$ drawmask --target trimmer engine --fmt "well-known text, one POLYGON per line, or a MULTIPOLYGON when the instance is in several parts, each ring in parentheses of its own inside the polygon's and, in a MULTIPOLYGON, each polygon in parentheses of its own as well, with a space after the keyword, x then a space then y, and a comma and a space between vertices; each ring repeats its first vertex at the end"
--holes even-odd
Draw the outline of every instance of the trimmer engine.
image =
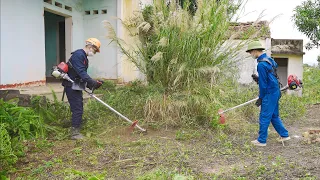
POLYGON ((65 79, 73 83, 73 80, 69 77, 67 73, 68 71, 68 66, 65 62, 61 62, 58 66, 54 66, 52 70, 52 76, 58 79, 65 79))
POLYGON ((288 78, 288 86, 290 90, 294 90, 298 88, 298 87, 302 87, 302 81, 299 79, 298 78, 296 75, 289 75, 288 78))

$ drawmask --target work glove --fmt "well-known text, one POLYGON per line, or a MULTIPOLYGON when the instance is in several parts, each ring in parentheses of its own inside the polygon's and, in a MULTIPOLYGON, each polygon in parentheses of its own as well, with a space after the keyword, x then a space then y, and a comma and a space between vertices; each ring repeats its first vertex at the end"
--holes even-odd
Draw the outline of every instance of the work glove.
POLYGON ((93 91, 94 90, 100 88, 100 87, 103 83, 103 81, 97 80, 98 81, 92 80, 91 82, 87 84, 87 88, 88 88, 93 91))
POLYGON ((256 102, 255 104, 257 107, 261 106, 262 102, 262 99, 259 98, 256 102))
POLYGON ((258 84, 258 76, 256 74, 252 74, 251 76, 254 81, 258 84))
POLYGON ((94 89, 97 89, 101 87, 104 82, 100 80, 97 80, 94 86, 94 89))

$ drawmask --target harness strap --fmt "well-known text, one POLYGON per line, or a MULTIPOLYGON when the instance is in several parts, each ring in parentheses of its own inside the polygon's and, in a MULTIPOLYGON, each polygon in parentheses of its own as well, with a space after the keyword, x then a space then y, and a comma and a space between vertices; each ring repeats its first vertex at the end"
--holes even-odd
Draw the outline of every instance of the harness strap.
POLYGON ((64 100, 64 99, 66 91, 66 87, 64 87, 62 98, 62 103, 64 100))
POLYGON ((265 58, 262 59, 257 61, 260 62, 266 62, 272 66, 272 70, 268 71, 271 73, 277 78, 278 82, 280 85, 281 88, 283 86, 279 79, 279 77, 277 73, 277 68, 273 65, 269 59, 265 58))

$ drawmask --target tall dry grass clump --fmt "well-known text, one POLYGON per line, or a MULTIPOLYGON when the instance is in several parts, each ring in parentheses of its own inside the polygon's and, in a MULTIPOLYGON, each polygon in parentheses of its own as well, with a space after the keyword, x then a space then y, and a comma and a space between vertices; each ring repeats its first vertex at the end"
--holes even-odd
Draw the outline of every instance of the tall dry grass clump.
POLYGON ((189 3, 185 1, 184 8, 175 3, 168 4, 163 0, 158 2, 151 6, 146 6, 142 11, 136 12, 128 19, 120 21, 134 40, 132 44, 116 36, 116 33, 109 21, 103 22, 108 30, 108 38, 118 45, 124 55, 144 74, 149 85, 159 85, 165 90, 162 96, 151 97, 147 99, 144 107, 145 111, 144 115, 147 122, 156 121, 174 126, 189 123, 203 124, 211 121, 217 110, 225 101, 231 97, 236 97, 240 95, 241 91, 234 91, 237 86, 236 80, 237 72, 238 53, 252 36, 256 35, 256 31, 251 31, 246 34, 246 40, 240 41, 235 41, 234 38, 239 36, 244 32, 234 32, 230 26, 231 22, 242 1, 217 0, 204 0, 198 3, 197 11, 189 12, 189 3), (221 94, 221 88, 225 93, 221 94), (229 84, 222 88, 225 84, 229 84))

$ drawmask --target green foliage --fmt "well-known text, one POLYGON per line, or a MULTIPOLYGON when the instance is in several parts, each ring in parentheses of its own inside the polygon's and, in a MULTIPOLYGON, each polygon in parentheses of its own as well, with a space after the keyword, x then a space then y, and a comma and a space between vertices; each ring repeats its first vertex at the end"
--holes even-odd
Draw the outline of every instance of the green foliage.
POLYGON ((303 81, 303 92, 304 102, 307 104, 313 104, 320 103, 320 69, 311 67, 306 67, 304 68, 303 81))
MULTIPOLYGON (((115 91, 100 91, 103 95, 102 99, 112 107, 132 120, 144 120, 139 122, 154 127, 170 126, 171 127, 203 127, 226 128, 218 124, 218 120, 219 116, 217 114, 219 108, 228 108, 237 105, 255 97, 257 94, 257 86, 241 87, 235 82, 228 81, 212 86, 207 86, 199 84, 198 87, 188 91, 181 91, 178 93, 166 94, 165 89, 158 85, 145 85, 138 81, 126 86, 117 87, 115 91)), ((117 115, 95 100, 90 100, 86 107, 85 114, 86 124, 86 128, 90 129, 94 129, 111 124, 128 124, 123 120, 119 119, 117 115)), ((243 117, 251 117, 254 112, 252 107, 244 111, 243 117)))
POLYGON ((6 124, 2 123, 0 125, 0 159, 2 163, 1 162, 0 166, 5 166, 5 167, 15 163, 17 161, 17 157, 14 153, 12 149, 11 140, 10 135, 9 137, 8 131, 5 129, 4 125, 6 124))
POLYGON ((100 88, 93 92, 97 94, 101 93, 104 93, 106 91, 111 91, 111 92, 116 90, 116 85, 115 81, 106 80, 105 82, 104 80, 104 82, 100 88))
MULTIPOLYGON (((164 91, 161 87, 157 86, 147 86, 143 85, 139 80, 125 86, 120 86, 112 90, 106 87, 107 91, 105 90, 100 90, 97 92, 103 94, 102 100, 108 104, 116 110, 127 117, 132 120, 139 120, 144 119, 144 108, 147 98, 155 96, 160 96, 160 93, 164 91)), ((86 123, 85 127, 89 129, 94 129, 102 126, 107 126, 108 123, 113 124, 126 124, 127 122, 118 118, 120 117, 111 111, 106 107, 100 103, 95 100, 89 100, 85 107, 84 119, 86 119, 86 123)), ((111 88, 114 86, 110 84, 111 88)))
MULTIPOLYGON (((226 79, 234 77, 236 69, 236 62, 238 53, 247 41, 232 41, 240 32, 229 33, 230 23, 228 10, 237 6, 228 0, 214 1, 205 1, 201 2, 201 6, 192 17, 188 11, 188 5, 183 8, 179 8, 176 3, 171 3, 168 7, 163 0, 154 6, 148 6, 140 13, 136 13, 133 17, 122 22, 127 29, 135 43, 126 42, 116 36, 114 30, 109 22, 105 23, 109 31, 109 38, 118 45, 126 57, 137 66, 140 71, 144 73, 149 84, 160 84, 169 93, 192 89, 195 86, 200 85, 215 84, 226 79)), ((254 29, 247 33, 254 34, 254 29)), ((246 38, 250 39, 251 35, 246 38)))
POLYGON ((293 20, 298 30, 305 34, 305 35, 312 41, 307 44, 306 48, 308 49, 312 49, 313 47, 317 47, 317 49, 320 45, 320 1, 316 0, 309 0, 302 2, 302 5, 297 6, 294 11, 296 12, 293 16, 293 20))
POLYGON ((56 95, 54 91, 52 91, 54 101, 48 101, 45 97, 37 96, 32 97, 31 101, 31 105, 32 107, 39 116, 43 119, 44 119, 44 123, 48 125, 47 129, 49 136, 53 137, 56 139, 62 139, 66 138, 67 134, 66 130, 61 128, 67 128, 71 127, 71 112, 68 104, 58 100, 56 95))
POLYGON ((106 173, 101 173, 89 172, 73 169, 64 169, 62 173, 63 173, 65 179, 80 179, 97 180, 101 180, 105 179, 106 173))
POLYGON ((69 119, 71 115, 70 109, 68 104, 65 103, 58 100, 56 94, 52 91, 54 99, 54 101, 53 102, 49 101, 44 97, 38 96, 33 97, 31 100, 31 105, 34 110, 42 117, 47 124, 55 126, 63 126, 66 119, 69 119))
POLYGON ((161 180, 165 179, 180 180, 191 180, 195 179, 191 176, 187 176, 172 172, 164 170, 158 169, 159 170, 152 171, 142 176, 138 177, 137 176, 137 180, 161 180))
POLYGON ((44 137, 46 134, 46 126, 42 118, 36 114, 33 110, 29 108, 19 107, 16 104, 5 102, 1 98, 0 103, 0 134, 1 138, 0 157, 0 166, 6 168, 11 165, 13 165, 17 160, 17 156, 24 156, 24 148, 22 142, 25 140, 44 137))
POLYGON ((280 100, 280 114, 281 118, 286 119, 291 121, 289 122, 294 122, 297 120, 298 120, 304 116, 306 112, 305 104, 302 97, 300 97, 293 95, 283 95, 280 100))

